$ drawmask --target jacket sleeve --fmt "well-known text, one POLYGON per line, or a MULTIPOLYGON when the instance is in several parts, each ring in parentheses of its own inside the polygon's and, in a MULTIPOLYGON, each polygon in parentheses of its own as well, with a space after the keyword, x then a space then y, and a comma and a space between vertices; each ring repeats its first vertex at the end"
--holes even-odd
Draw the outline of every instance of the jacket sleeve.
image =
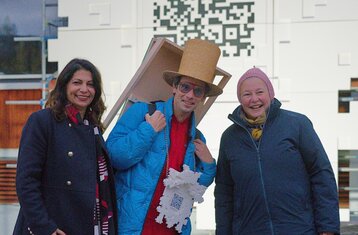
POLYGON ((301 154, 305 163, 306 169, 310 178, 315 224, 318 232, 332 232, 338 234, 340 229, 339 206, 337 188, 335 177, 327 155, 319 138, 315 131, 311 122, 305 115, 300 126, 300 139, 299 146, 301 154))
POLYGON ((114 127, 108 137, 106 143, 110 159, 113 167, 119 170, 124 170, 129 168, 141 161, 151 147, 157 134, 150 124, 145 121, 145 115, 148 111, 148 105, 144 103, 135 103, 123 114, 114 127))
MULTIPOLYGON (((42 173, 44 170, 47 155, 48 143, 48 118, 44 116, 40 116, 38 112, 31 115, 28 120, 23 129, 20 144, 17 164, 16 185, 17 194, 21 208, 23 214, 28 227, 33 234, 41 234, 45 235, 51 234, 56 230, 57 226, 55 223, 49 216, 42 197, 41 188, 42 173)), ((41 114, 45 114, 45 112, 41 112, 41 114)))
POLYGON ((234 206, 233 197, 233 192, 234 184, 231 176, 230 163, 226 155, 225 150, 225 146, 222 136, 219 152, 217 169, 217 173, 216 177, 215 182, 216 183, 214 192, 215 200, 215 210, 216 230, 216 234, 233 234, 232 228, 233 218, 233 210, 234 206))
MULTIPOLYGON (((197 163, 196 164, 196 171, 201 173, 199 180, 198 178, 198 183, 204 186, 208 187, 213 183, 216 173, 216 163, 215 158, 213 162, 209 163, 203 162, 197 157, 195 157, 197 163)), ((201 132, 200 133, 200 138, 205 144, 206 142, 205 138, 201 132)))

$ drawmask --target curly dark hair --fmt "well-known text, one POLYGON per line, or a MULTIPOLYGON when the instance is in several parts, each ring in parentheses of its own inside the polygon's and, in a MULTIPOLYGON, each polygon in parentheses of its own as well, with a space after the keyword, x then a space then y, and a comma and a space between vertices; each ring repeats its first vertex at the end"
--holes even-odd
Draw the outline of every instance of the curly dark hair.
POLYGON ((103 125, 101 121, 102 115, 106 108, 102 96, 103 92, 101 75, 97 68, 90 61, 83 59, 75 58, 70 61, 61 72, 56 80, 56 84, 54 88, 51 92, 45 106, 46 108, 50 108, 53 112, 56 120, 60 121, 66 119, 65 107, 68 103, 68 101, 66 93, 67 85, 72 78, 75 72, 82 69, 88 71, 92 74, 93 84, 95 91, 95 96, 89 107, 91 109, 91 113, 87 108, 86 114, 89 119, 103 131, 104 130, 103 125))

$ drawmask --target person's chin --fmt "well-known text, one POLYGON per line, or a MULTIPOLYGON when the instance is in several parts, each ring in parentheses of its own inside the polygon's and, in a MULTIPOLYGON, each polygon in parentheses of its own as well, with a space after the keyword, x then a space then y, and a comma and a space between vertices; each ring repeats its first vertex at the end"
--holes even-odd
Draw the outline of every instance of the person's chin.
POLYGON ((188 107, 186 106, 182 108, 182 111, 185 113, 191 113, 193 111, 193 107, 188 107))
POLYGON ((190 111, 194 109, 194 106, 193 105, 189 105, 184 103, 183 102, 182 109, 186 111, 190 111))
POLYGON ((90 106, 86 103, 80 103, 82 104, 78 104, 76 105, 78 109, 87 109, 88 106, 90 106))
POLYGON ((259 117, 262 116, 262 112, 257 113, 259 112, 257 112, 253 112, 255 113, 251 113, 250 116, 253 117, 253 121, 254 120, 259 117))

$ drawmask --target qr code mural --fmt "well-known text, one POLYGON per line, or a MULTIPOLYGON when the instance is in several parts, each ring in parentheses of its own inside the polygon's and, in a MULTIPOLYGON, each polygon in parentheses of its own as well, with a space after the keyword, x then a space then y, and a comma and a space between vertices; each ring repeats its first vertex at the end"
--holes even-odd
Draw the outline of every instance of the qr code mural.
POLYGON ((254 29, 254 24, 255 15, 253 10, 254 2, 243 2, 239 0, 156 0, 154 3, 154 37, 165 37, 182 46, 188 39, 195 38, 199 38, 212 41, 219 45, 222 51, 223 57, 241 56, 243 55, 250 56, 254 47, 251 42, 251 35, 254 29))

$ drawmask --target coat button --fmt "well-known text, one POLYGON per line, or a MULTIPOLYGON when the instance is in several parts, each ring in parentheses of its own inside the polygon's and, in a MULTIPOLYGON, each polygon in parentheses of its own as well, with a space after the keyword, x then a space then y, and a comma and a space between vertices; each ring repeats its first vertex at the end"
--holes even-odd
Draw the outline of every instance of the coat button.
POLYGON ((72 157, 74 155, 72 151, 69 151, 68 153, 68 157, 72 157))
POLYGON ((33 233, 29 227, 28 226, 28 230, 31 235, 33 235, 33 233))
POLYGON ((70 123, 67 125, 70 127, 72 127, 72 124, 70 123))
POLYGON ((72 182, 70 181, 66 181, 66 185, 68 185, 68 186, 72 185, 72 182))

